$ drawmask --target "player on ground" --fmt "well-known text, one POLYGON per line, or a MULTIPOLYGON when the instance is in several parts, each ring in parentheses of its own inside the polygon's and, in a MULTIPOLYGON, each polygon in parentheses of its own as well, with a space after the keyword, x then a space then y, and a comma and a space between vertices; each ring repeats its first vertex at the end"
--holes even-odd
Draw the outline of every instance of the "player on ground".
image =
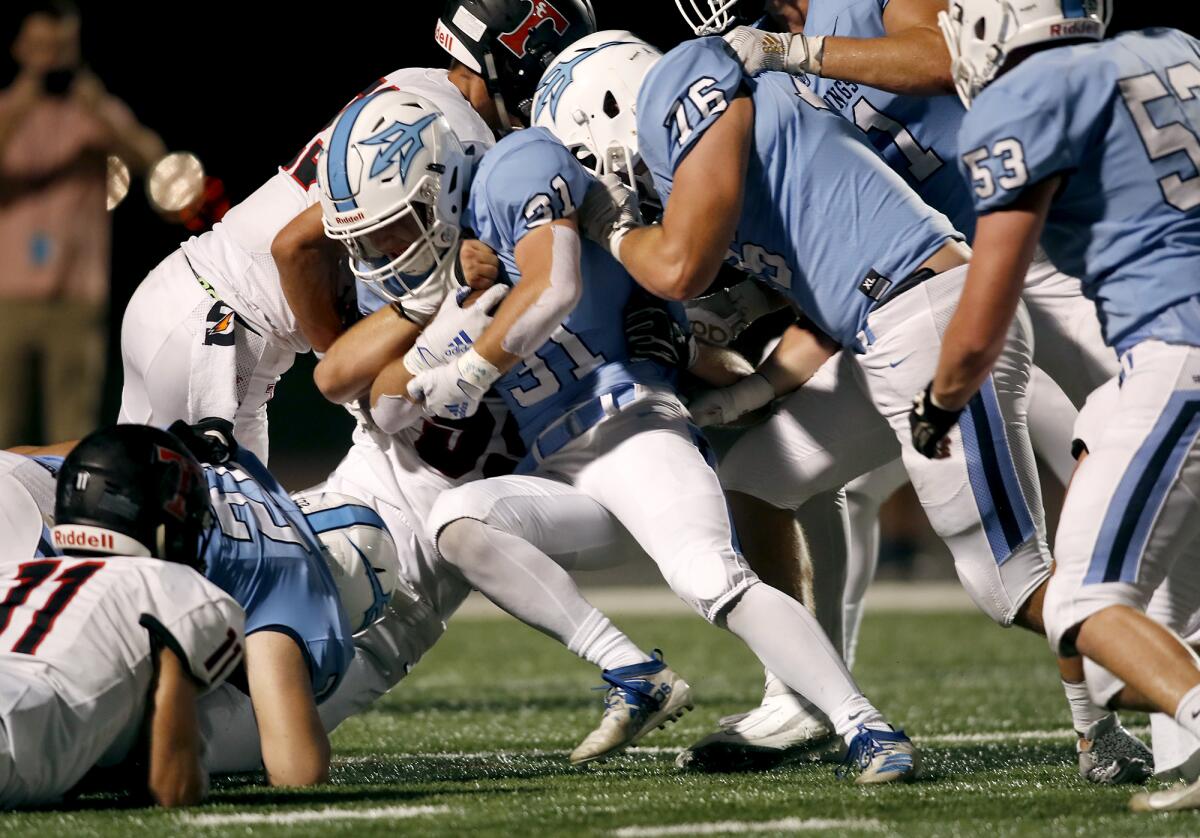
MULTIPOLYGON (((483 159, 464 219, 499 254, 515 286, 480 339, 456 361, 413 376, 398 362, 388 367, 373 388, 373 401, 406 391, 433 413, 469 415, 484 392, 495 383, 510 403, 531 453, 518 476, 474 483, 441 495, 429 519, 439 552, 473 584, 509 611, 605 669, 605 680, 612 685, 601 724, 571 756, 581 763, 616 752, 678 710, 687 697, 677 676, 628 641, 584 599, 549 553, 609 544, 623 528, 652 556, 675 591, 706 618, 735 632, 796 685, 806 685, 836 721, 860 769, 859 782, 885 782, 911 778, 916 768, 912 742, 889 726, 857 689, 810 614, 793 600, 759 582, 736 550, 719 484, 663 368, 627 356, 621 311, 633 283, 599 248, 579 240, 576 215, 594 182, 552 134, 538 127, 505 139, 483 159), (532 597, 530 579, 551 597, 532 597), (801 650, 794 644, 797 637, 810 638, 801 650)), ((601 33, 578 42, 567 53, 589 56, 620 46, 643 65, 655 52, 626 33, 601 33)), ((559 63, 547 72, 533 112, 551 92, 550 80, 568 74, 559 63)))
POLYGON ((41 805, 61 799, 91 771, 127 773, 133 787, 165 807, 198 803, 208 790, 196 713, 197 698, 232 674, 243 657, 242 610, 229 596, 203 578, 202 540, 210 513, 200 467, 175 437, 155 429, 124 426, 97 431, 78 445, 63 465, 57 493, 55 539, 64 546, 65 556, 5 563, 0 571, 0 694, 0 807, 41 805))
MULTIPOLYGON (((1050 0, 1017 8, 990 0, 963 0, 942 19, 961 97, 972 106, 960 132, 961 161, 980 215, 974 264, 957 311, 947 326, 944 350, 935 375, 914 406, 912 441, 928 457, 947 456, 946 436, 992 364, 997 336, 1007 330, 1028 264, 1039 241, 1056 265, 1081 277, 1105 324, 1105 340, 1121 355, 1120 399, 1069 490, 1057 539, 1058 565, 1046 598, 1047 633, 1056 652, 1077 651, 1111 671, 1150 706, 1172 715, 1192 735, 1200 731, 1200 668, 1192 651, 1174 634, 1142 613, 1157 587, 1173 575, 1181 549, 1197 536, 1194 490, 1200 477, 1195 445, 1195 374, 1200 361, 1195 298, 1200 289, 1199 115, 1194 94, 1200 82, 1197 40, 1174 30, 1145 30, 1098 44, 1070 45, 1103 37, 1107 6, 1050 0)), ((1134 806, 1153 810, 1200 807, 1200 785, 1135 797, 1134 806)))
MULTIPOLYGON (((726 30, 739 21, 749 23, 761 16, 764 6, 771 16, 765 20, 791 32, 781 36, 742 26, 726 35, 749 73, 782 69, 799 75, 830 107, 863 130, 884 159, 932 207, 946 214, 970 242, 976 224, 969 193, 954 166, 958 128, 965 112, 953 89, 949 58, 938 30, 936 14, 944 3, 921 0, 854 2, 844 0, 714 1, 679 7, 699 35, 726 30), (700 15, 698 5, 710 8, 700 15)), ((1090 392, 1117 372, 1115 353, 1104 345, 1094 307, 1082 296, 1079 280, 1062 274, 1040 253, 1030 267, 1023 296, 1034 332, 1034 357, 1079 409, 1090 392)), ((1085 779, 1107 783, 1142 779, 1144 772, 1111 772, 1112 760, 1148 753, 1121 728, 1112 729, 1107 711, 1089 702, 1079 658, 1060 660, 1064 687, 1078 735, 1080 773, 1085 779), (1090 729, 1114 730, 1103 742, 1090 729)), ((771 521, 767 492, 744 453, 759 446, 787 445, 788 419, 782 414, 738 448, 722 468, 726 484, 746 497, 751 515, 757 497, 761 521, 771 521)), ((1043 384, 1029 389, 1029 422, 1036 451, 1048 462, 1066 461, 1068 450, 1047 451, 1038 447, 1039 440, 1056 441, 1074 421, 1075 409, 1056 396, 1057 388, 1043 384)), ((879 504, 872 501, 889 495, 901 470, 894 468, 856 480, 856 491, 848 495, 851 520, 875 521, 879 504)), ((987 612, 1002 625, 1030 623, 1021 611, 1031 590, 1005 590, 1005 604, 987 612)), ((862 549, 872 532, 861 527, 851 532, 849 560, 867 558, 873 567, 875 556, 862 549)), ((764 704, 764 711, 775 712, 786 697, 778 696, 764 704)), ((848 573, 862 578, 870 570, 853 565, 848 573)), ((845 638, 849 647, 857 641, 853 632, 845 638)), ((751 713, 746 725, 762 722, 751 713)), ((859 612, 859 602, 850 602, 850 609, 859 612)))

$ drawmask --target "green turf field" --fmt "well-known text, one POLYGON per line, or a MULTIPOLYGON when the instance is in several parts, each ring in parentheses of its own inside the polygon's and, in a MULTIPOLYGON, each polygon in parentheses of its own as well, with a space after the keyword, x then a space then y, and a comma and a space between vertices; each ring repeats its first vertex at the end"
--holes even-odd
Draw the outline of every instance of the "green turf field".
POLYGON ((682 775, 673 768, 673 751, 707 731, 718 716, 747 708, 758 700, 760 672, 736 639, 691 617, 619 619, 638 642, 663 648, 671 665, 691 681, 698 704, 681 722, 642 740, 645 747, 590 770, 571 769, 565 754, 599 718, 600 700, 595 673, 543 636, 509 620, 463 619, 454 624, 438 647, 377 711, 346 723, 335 735, 334 784, 315 790, 280 794, 252 782, 220 781, 208 805, 181 813, 117 808, 118 802, 93 797, 55 811, 0 815, 0 834, 73 836, 283 833, 298 835, 490 834, 499 835, 691 835, 753 830, 755 834, 951 836, 1200 835, 1200 814, 1132 815, 1125 809, 1130 790, 1087 787, 1075 774, 1071 740, 1053 733, 1067 729, 1069 719, 1045 642, 1016 630, 1002 631, 974 613, 868 615, 857 672, 868 696, 921 743, 927 779, 911 785, 865 789, 834 779, 831 765, 789 766, 759 775, 682 775))

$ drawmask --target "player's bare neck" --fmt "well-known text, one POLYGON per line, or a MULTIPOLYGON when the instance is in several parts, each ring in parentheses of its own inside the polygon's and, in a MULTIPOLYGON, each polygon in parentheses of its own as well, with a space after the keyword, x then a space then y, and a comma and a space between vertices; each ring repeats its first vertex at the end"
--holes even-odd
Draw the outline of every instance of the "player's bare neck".
POLYGON ((454 61, 449 71, 448 79, 460 92, 472 107, 494 131, 500 128, 500 119, 493 99, 482 76, 460 62, 454 61))

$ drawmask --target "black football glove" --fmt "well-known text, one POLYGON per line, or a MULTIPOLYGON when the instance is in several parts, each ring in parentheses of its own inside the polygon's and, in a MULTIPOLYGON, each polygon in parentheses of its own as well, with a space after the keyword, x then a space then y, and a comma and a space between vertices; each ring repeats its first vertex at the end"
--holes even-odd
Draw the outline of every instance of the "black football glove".
POLYGON ((206 464, 215 465, 225 464, 234 458, 240 448, 234 437, 232 423, 226 419, 215 417, 207 417, 194 424, 189 424, 182 420, 178 420, 168 427, 167 431, 177 437, 199 462, 206 464))
POLYGON ((916 450, 929 459, 942 459, 949 456, 949 443, 948 436, 960 417, 962 410, 946 410, 933 404, 931 397, 932 382, 924 390, 915 396, 909 418, 913 444, 916 450))
POLYGON ((630 297, 624 311, 624 320, 627 343, 631 360, 653 360, 672 368, 685 370, 691 365, 694 339, 673 317, 662 301, 644 294, 636 293, 630 297))

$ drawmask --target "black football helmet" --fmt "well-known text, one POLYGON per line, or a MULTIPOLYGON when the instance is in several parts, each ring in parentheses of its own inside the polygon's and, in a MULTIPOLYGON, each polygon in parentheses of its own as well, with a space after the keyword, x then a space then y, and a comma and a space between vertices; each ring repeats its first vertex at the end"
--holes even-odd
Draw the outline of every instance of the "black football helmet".
POLYGON ((448 0, 436 26, 435 41, 452 56, 483 77, 496 101, 502 123, 511 115, 528 124, 533 94, 542 75, 557 54, 578 39, 595 32, 597 27, 591 0, 448 0))
POLYGON ((58 475, 53 542, 65 553, 150 556, 204 570, 202 540, 212 520, 207 484, 200 463, 174 435, 146 425, 123 424, 101 429, 82 439, 65 459, 58 475))

